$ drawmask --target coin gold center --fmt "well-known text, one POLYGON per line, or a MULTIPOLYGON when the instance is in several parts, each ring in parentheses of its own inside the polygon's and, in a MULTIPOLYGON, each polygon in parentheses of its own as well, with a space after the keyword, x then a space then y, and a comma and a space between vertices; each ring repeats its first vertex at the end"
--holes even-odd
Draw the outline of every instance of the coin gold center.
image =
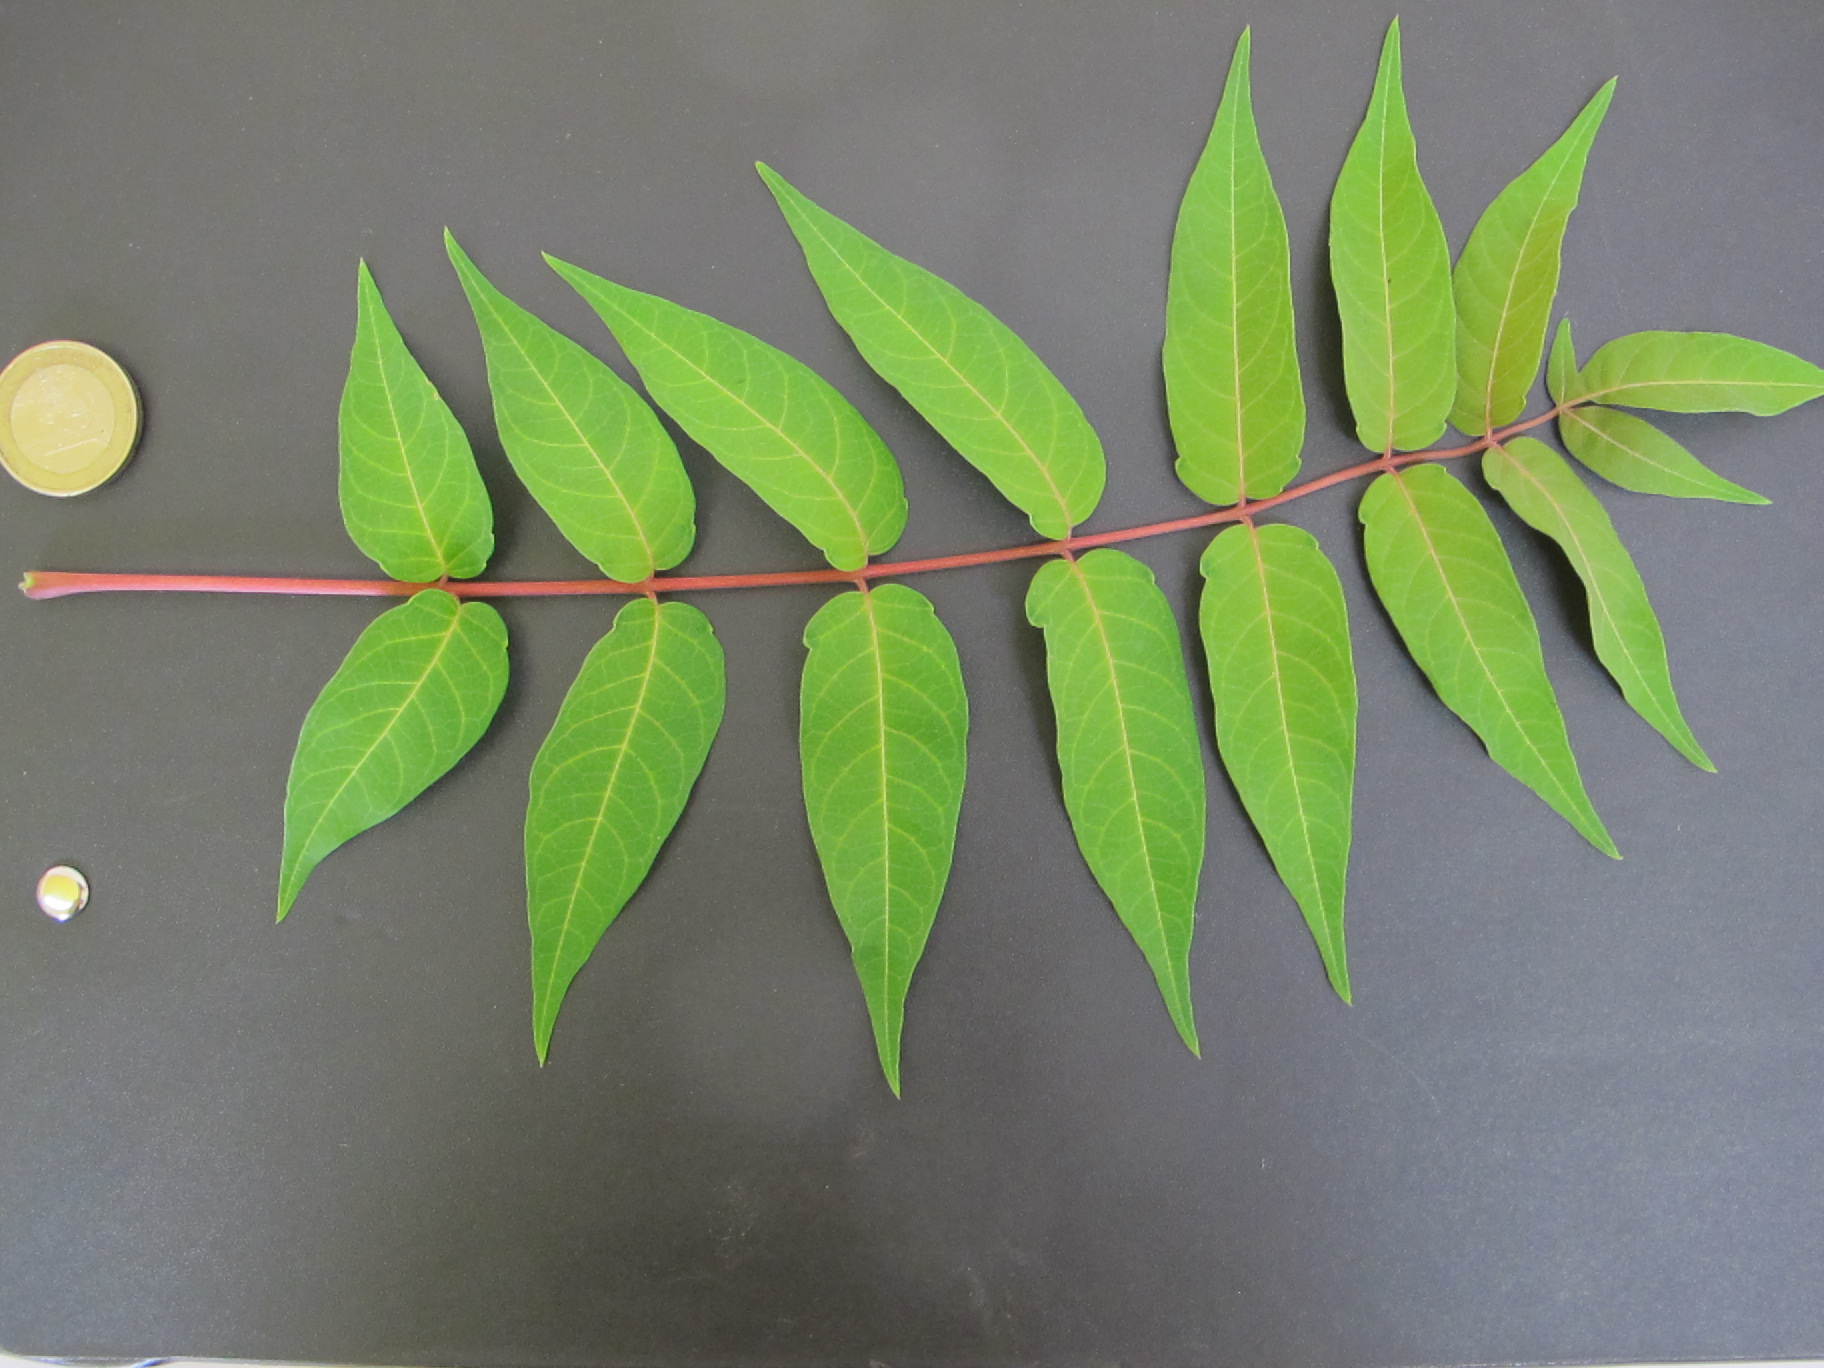
POLYGON ((9 415, 15 439, 24 455, 41 467, 60 474, 73 474, 97 458, 113 438, 116 420, 113 401, 105 385, 92 372, 71 363, 57 363, 32 374, 18 387, 9 415))

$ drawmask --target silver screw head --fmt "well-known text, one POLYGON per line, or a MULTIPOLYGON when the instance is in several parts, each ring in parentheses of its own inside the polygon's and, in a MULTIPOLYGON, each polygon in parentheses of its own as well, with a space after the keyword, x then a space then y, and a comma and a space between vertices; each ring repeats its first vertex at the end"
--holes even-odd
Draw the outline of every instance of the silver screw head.
POLYGON ((90 893, 89 883, 81 872, 67 865, 59 865, 46 870, 37 883, 36 898, 39 908, 48 916, 59 922, 67 922, 86 906, 90 893))

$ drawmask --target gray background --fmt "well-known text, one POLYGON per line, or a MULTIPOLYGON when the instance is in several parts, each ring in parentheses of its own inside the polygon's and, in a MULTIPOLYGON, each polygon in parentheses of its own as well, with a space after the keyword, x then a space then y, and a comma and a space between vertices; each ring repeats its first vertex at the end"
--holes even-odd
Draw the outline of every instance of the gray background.
MULTIPOLYGON (((730 658, 727 726, 657 871, 576 984, 544 1071, 531 1053, 518 823, 530 757, 610 606, 577 600, 508 605, 515 677, 497 726, 452 779, 321 867, 285 927, 271 925, 284 777, 298 720, 376 605, 366 601, 122 597, 0 605, 0 1343, 13 1352, 471 1363, 1390 1364, 1824 1351, 1821 831, 1824 406, 1779 419, 1673 418, 1666 426, 1775 504, 1763 510, 1605 493, 1662 611, 1688 715, 1722 773, 1693 771, 1627 710, 1590 659, 1576 589, 1527 534, 1512 539, 1593 795, 1628 858, 1611 864, 1486 759, 1402 655, 1362 583, 1350 490, 1296 505, 1343 566, 1364 692, 1350 935, 1357 1007, 1334 1001, 1301 921, 1219 777, 1193 968, 1205 1059, 1179 1047, 1142 962, 1075 855, 1057 798, 1038 640, 1020 612, 1027 566, 920 580, 956 633, 972 695, 971 775, 952 884, 911 997, 904 1102, 889 1097, 802 819, 793 748, 798 635, 821 590, 703 597, 730 658), (92 877, 91 910, 60 928, 29 903, 36 874, 65 859, 92 877)), ((488 417, 479 344, 437 235, 446 222, 505 290, 607 355, 598 321, 538 260, 540 248, 727 318, 804 357, 854 398, 903 460, 913 508, 902 557, 1012 544, 1031 532, 864 367, 827 316, 750 162, 764 157, 837 212, 978 296, 1029 339, 1079 397, 1110 448, 1111 485, 1092 530, 1196 511, 1171 475, 1156 362, 1170 225, 1240 27, 1254 21, 1257 113, 1291 227, 1311 418, 1307 472, 1353 462, 1322 255, 1328 189, 1364 105, 1389 4, 77 4, 0 6, 0 353, 66 335, 112 350, 144 387, 147 439, 123 480, 67 504, 0 487, 0 539, 9 567, 371 574, 338 525, 334 420, 364 254, 413 346, 472 432, 499 511, 498 577, 573 577, 587 570, 510 478, 488 417)), ((1404 4, 1412 117, 1451 242, 1612 73, 1622 78, 1568 242, 1562 294, 1583 348, 1641 326, 1736 331, 1824 359, 1824 8, 1812 3, 1501 3, 1404 4)), ((697 572, 814 565, 796 535, 688 445, 702 500, 697 572)), ((1183 608, 1201 536, 1138 546, 1183 608)))

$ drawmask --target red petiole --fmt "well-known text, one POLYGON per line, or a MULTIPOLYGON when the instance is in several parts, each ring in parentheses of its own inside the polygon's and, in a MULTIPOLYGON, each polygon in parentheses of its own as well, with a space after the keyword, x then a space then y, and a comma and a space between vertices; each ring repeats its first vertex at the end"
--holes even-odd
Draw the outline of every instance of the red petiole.
POLYGON ((911 560, 873 562, 856 571, 829 569, 704 576, 660 575, 635 584, 604 579, 560 581, 448 581, 433 586, 382 580, 208 575, 28 571, 19 587, 29 599, 47 599, 96 592, 180 592, 405 597, 434 586, 465 599, 600 595, 646 595, 827 584, 848 584, 1077 552, 1178 532, 1242 521, 1320 490, 1410 464, 1452 459, 1477 453, 1516 434, 1548 423, 1573 404, 1560 406, 1457 447, 1377 457, 1303 482, 1274 496, 1179 519, 993 550, 911 560))

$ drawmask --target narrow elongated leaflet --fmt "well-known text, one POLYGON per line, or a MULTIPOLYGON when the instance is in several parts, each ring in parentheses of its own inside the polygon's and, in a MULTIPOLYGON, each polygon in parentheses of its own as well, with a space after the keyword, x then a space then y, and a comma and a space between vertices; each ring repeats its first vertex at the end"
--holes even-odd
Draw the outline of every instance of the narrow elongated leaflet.
POLYGON ((1496 197, 1473 229, 1452 276, 1457 318, 1457 389, 1450 422, 1465 433, 1483 434, 1518 418, 1537 373, 1550 311, 1560 275, 1561 247, 1567 221, 1577 203, 1588 153, 1612 97, 1615 81, 1606 83, 1555 143, 1496 197))
POLYGON ((1027 617, 1045 632, 1047 677, 1056 717, 1064 803, 1085 861, 1144 954, 1180 1036, 1193 1053, 1199 1052, 1187 966, 1205 838, 1206 780, 1176 620, 1150 569, 1124 552, 1101 548, 1074 560, 1051 560, 1036 573, 1027 597, 1027 617))
POLYGON ((448 592, 431 589, 384 613, 365 629, 310 708, 302 727, 287 785, 278 911, 282 921, 312 870, 339 845, 398 812, 465 755, 487 728, 503 696, 508 676, 505 627, 496 610, 479 602, 461 603, 448 592))
POLYGON ((1455 323, 1448 248, 1436 209, 1420 175, 1402 85, 1398 19, 1389 27, 1367 115, 1343 163, 1331 201, 1330 262, 1342 326, 1345 384, 1360 441, 1372 451, 1413 450, 1429 446, 1442 433, 1455 391, 1455 323))
POLYGON ((1559 433, 1570 453, 1592 471, 1618 486, 1632 491, 1686 498, 1702 498, 1763 506, 1771 501, 1753 491, 1723 478, 1699 461, 1677 441, 1633 413, 1586 404, 1562 412, 1558 420, 1559 433))
POLYGON ((346 528, 358 547, 393 578, 414 584, 479 575, 493 550, 492 511, 465 432, 412 355, 389 314, 365 261, 359 264, 356 334, 340 408, 340 503, 346 528))
POLYGON ((647 404, 603 362, 507 298, 481 274, 446 229, 446 247, 472 307, 483 341, 500 443, 517 473, 566 538, 610 578, 635 583, 684 559, 694 542, 694 493, 671 438, 647 404))
POLYGON ((1598 348, 1579 375, 1573 392, 1564 400, 1592 400, 1614 405, 1682 413, 1736 411, 1769 417, 1824 394, 1824 370, 1800 357, 1750 339, 1720 333, 1647 331, 1619 337, 1598 348))
POLYGON ((1569 318, 1561 319, 1548 356, 1547 369, 1547 387, 1549 395, 1555 405, 1569 402, 1566 396, 1572 393, 1576 386, 1577 371, 1574 345, 1569 318))
POLYGON ((1336 571, 1311 534, 1295 527, 1242 524, 1220 533, 1202 556, 1201 632, 1208 660, 1218 743, 1224 764, 1278 871, 1298 903, 1320 951, 1332 986, 1346 1002, 1351 997, 1344 939, 1345 884, 1350 842, 1356 739, 1357 693, 1344 598, 1336 571))
POLYGON ((1632 707, 1694 765, 1713 773, 1715 768, 1696 740, 1682 714, 1671 680, 1664 637, 1640 576, 1601 502, 1589 491, 1564 459, 1535 439, 1520 437, 1488 450, 1483 457, 1483 474, 1519 517, 1559 545, 1584 585, 1589 606, 1594 649, 1632 707))
POLYGON ((1028 517, 1041 536, 1059 540, 1094 510, 1105 484, 1105 462, 1101 445, 1075 400, 1025 343, 982 306, 936 275, 894 254, 808 199, 765 165, 757 168, 776 198, 830 310, 870 366, 898 390, 953 447, 1028 517))
POLYGON ((535 1049, 542 1064, 567 989, 607 928, 643 882, 698 778, 722 718, 725 698, 724 656, 707 617, 687 604, 640 599, 628 604, 585 660, 532 767, 525 839, 535 1049))
POLYGON ((546 259, 599 313, 640 373, 650 395, 704 448, 818 547, 837 569, 853 570, 894 544, 904 527, 908 511, 898 466, 880 438, 845 398, 802 363, 748 333, 675 303, 623 287, 547 255, 546 259))
POLYGON ((1368 570, 1375 588, 1406 645, 1446 705, 1478 733, 1492 758, 1534 791, 1599 849, 1614 857, 1618 853, 1584 791, 1556 697, 1545 671, 1537 626, 1492 523, 1474 496, 1439 466, 1422 465, 1378 477, 1365 494, 1360 509, 1368 570))
POLYGON ((1218 506, 1278 494, 1298 471, 1306 415, 1294 338, 1288 237, 1284 216, 1261 148, 1251 105, 1249 70, 1250 33, 1242 31, 1208 142, 1186 188, 1173 241, 1163 360, 1169 415, 1177 452, 1176 473, 1195 494, 1218 506))
POLYGON ((808 652, 802 676, 800 742, 807 817, 834 909, 850 943, 855 968, 866 998, 881 1067, 896 1096, 900 1090, 900 1052, 907 988, 927 940, 950 870, 966 768, 967 701, 955 645, 926 598, 905 586, 890 584, 872 590, 841 593, 817 611, 804 632, 808 652))

